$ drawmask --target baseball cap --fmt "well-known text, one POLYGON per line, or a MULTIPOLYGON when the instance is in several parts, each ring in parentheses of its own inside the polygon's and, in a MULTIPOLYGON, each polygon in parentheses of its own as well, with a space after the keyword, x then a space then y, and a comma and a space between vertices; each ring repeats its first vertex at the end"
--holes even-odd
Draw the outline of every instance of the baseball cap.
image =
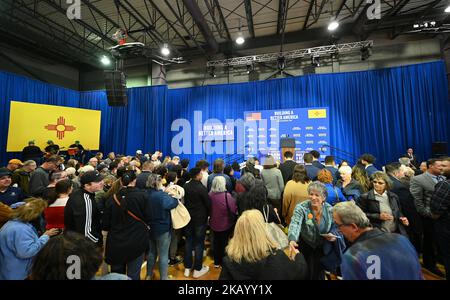
POLYGON ((103 180, 104 178, 103 174, 102 176, 98 171, 88 171, 81 176, 80 181, 81 185, 85 185, 94 182, 99 182, 103 180))
POLYGON ((143 154, 142 150, 138 150, 137 149, 136 154, 143 154))
POLYGON ((11 174, 12 174, 10 170, 6 168, 0 168, 0 177, 7 176, 11 176, 11 174))
POLYGON ((18 159, 11 159, 9 162, 9 164, 12 164, 23 165, 22 161, 18 159))

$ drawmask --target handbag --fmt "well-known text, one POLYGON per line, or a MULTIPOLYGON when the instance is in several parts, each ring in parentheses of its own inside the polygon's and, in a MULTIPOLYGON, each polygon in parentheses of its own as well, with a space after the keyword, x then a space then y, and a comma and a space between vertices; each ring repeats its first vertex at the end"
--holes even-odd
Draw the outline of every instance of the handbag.
POLYGON ((172 225, 173 229, 179 229, 184 227, 190 222, 191 218, 189 212, 185 206, 184 206, 180 200, 178 200, 178 205, 170 211, 171 213, 172 225))
POLYGON ((283 249, 287 247, 288 247, 289 243, 287 235, 284 233, 283 228, 279 225, 273 222, 269 223, 268 221, 269 211, 269 205, 267 205, 263 208, 263 212, 266 224, 266 228, 267 232, 272 239, 278 244, 278 249, 283 249), (267 208, 267 213, 266 210, 266 206, 267 208))
MULTIPOLYGON (((134 214, 130 211, 127 208, 127 213, 134 219, 143 224, 144 224, 145 228, 149 231, 150 230, 150 226, 141 219, 134 214)), ((117 195, 115 194, 114 193, 113 198, 119 207, 121 207, 121 203, 120 202, 117 198, 117 195)))
POLYGON ((230 208, 228 202, 227 194, 229 193, 225 192, 225 197, 227 209, 229 220, 232 223, 233 227, 236 222, 238 217, 237 214, 233 213, 230 208))

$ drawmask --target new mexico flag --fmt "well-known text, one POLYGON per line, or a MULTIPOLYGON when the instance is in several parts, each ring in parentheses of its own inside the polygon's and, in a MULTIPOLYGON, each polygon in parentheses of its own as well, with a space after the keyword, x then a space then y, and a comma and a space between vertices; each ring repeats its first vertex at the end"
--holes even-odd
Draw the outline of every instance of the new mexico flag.
POLYGON ((320 118, 326 118, 326 109, 310 109, 312 110, 308 110, 308 117, 309 119, 320 118))
POLYGON ((11 101, 11 105, 7 147, 7 152, 20 152, 32 139, 43 151, 48 140, 52 140, 56 144, 66 149, 78 139, 85 149, 95 150, 99 150, 101 111, 37 104, 21 102, 11 101))

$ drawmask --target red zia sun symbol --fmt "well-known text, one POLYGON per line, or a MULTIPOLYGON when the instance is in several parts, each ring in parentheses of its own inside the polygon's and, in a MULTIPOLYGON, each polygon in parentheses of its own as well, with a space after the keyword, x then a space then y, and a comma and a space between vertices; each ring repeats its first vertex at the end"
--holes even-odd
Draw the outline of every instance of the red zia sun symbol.
POLYGON ((76 130, 76 128, 75 126, 67 125, 64 123, 66 122, 64 116, 63 118, 62 116, 58 118, 57 123, 56 125, 49 124, 44 128, 50 131, 57 131, 57 138, 61 141, 64 137, 66 131, 68 131, 68 132, 76 130))

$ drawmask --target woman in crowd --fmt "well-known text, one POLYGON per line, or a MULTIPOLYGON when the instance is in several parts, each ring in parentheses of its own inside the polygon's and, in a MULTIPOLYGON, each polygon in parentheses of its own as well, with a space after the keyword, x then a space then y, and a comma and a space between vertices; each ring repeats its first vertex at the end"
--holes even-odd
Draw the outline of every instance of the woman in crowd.
POLYGON ((45 231, 43 235, 39 237, 32 223, 39 219, 47 205, 46 201, 36 198, 32 198, 26 203, 14 210, 11 215, 11 219, 0 228, 0 280, 22 280, 28 277, 30 270, 33 258, 49 240, 50 237, 59 233, 59 229, 53 228, 45 231))
POLYGON ((379 171, 372 174, 371 179, 372 186, 370 191, 362 195, 357 203, 369 219, 373 227, 376 227, 388 232, 393 232, 407 235, 406 230, 403 226, 409 226, 409 221, 403 214, 400 207, 398 195, 390 192, 391 181, 385 173, 379 171))
POLYGON ((246 162, 245 166, 241 171, 241 175, 246 174, 244 173, 249 173, 253 174, 254 177, 259 179, 261 178, 260 174, 260 170, 255 167, 256 163, 256 162, 255 158, 250 157, 246 162))
POLYGON ((355 165, 352 169, 352 178, 358 182, 360 184, 361 188, 361 193, 367 193, 370 189, 370 180, 363 166, 362 168, 357 165, 355 165))
POLYGON ((239 180, 237 180, 235 188, 235 191, 234 191, 236 195, 240 195, 250 190, 250 188, 254 186, 256 180, 253 174, 249 172, 248 172, 244 174, 243 174, 239 180))
POLYGON ((66 204, 73 189, 72 186, 72 182, 69 180, 63 180, 56 183, 55 188, 55 193, 56 197, 48 202, 49 206, 45 210, 44 212, 46 224, 46 230, 53 228, 64 229, 64 211, 66 204))
POLYGON ((102 277, 95 276, 103 260, 102 254, 97 246, 82 235, 75 232, 66 232, 53 238, 52 238, 35 257, 33 263, 29 279, 34 280, 125 280, 130 279, 126 276, 115 272, 102 277), (76 262, 67 259, 74 256, 80 259, 79 273, 74 269, 70 273, 70 263, 76 262))
POLYGON ((236 190, 235 189, 236 184, 237 180, 234 175, 234 170, 231 165, 226 165, 224 169, 224 174, 228 175, 231 181, 232 187, 232 191, 236 190))
POLYGON ((340 174, 341 179, 337 180, 336 187, 341 188, 342 192, 347 199, 348 200, 357 200, 362 193, 362 189, 360 184, 355 180, 352 177, 352 169, 348 166, 343 166, 338 169, 338 171, 340 174))
POLYGON ((150 208, 148 196, 145 192, 136 187, 136 174, 132 171, 125 171, 120 179, 123 187, 107 201, 103 215, 103 230, 108 232, 105 250, 105 261, 111 265, 111 271, 117 273, 126 274, 133 280, 139 280, 141 268, 146 250, 148 249, 148 227, 147 225, 150 221, 150 208))
POLYGON ((159 264, 160 280, 168 280, 168 274, 169 250, 171 239, 171 235, 170 235, 172 227, 170 210, 174 208, 178 205, 178 201, 163 191, 162 178, 156 174, 150 174, 147 181, 151 217, 150 218, 150 244, 147 259, 147 275, 148 279, 152 279, 153 269, 156 262, 157 254, 159 257, 159 264))
POLYGON ((257 180, 254 185, 249 191, 244 194, 239 196, 238 211, 240 216, 246 210, 256 209, 260 211, 264 216, 264 212, 269 211, 267 223, 275 222, 273 223, 281 224, 281 220, 276 209, 270 203, 267 198, 267 190, 261 180, 257 180))
POLYGON ((267 195, 269 201, 278 212, 281 213, 282 203, 281 204, 282 199, 282 195, 284 188, 284 183, 281 171, 276 167, 276 162, 272 156, 267 156, 264 163, 263 168, 264 168, 261 173, 261 177, 268 192, 268 197, 267 195))
POLYGON ((292 179, 287 182, 283 195, 283 204, 282 213, 287 225, 289 225, 295 208, 297 204, 304 201, 308 199, 309 195, 308 196, 307 188, 311 181, 307 175, 305 167, 302 165, 296 165, 293 172, 292 179))
POLYGON ((54 202, 55 201, 57 196, 55 190, 56 183, 62 180, 67 180, 68 176, 66 172, 64 171, 56 170, 58 171, 51 172, 49 176, 50 180, 49 184, 43 192, 42 197, 45 201, 46 200, 50 202, 54 202))
POLYGON ((347 200, 342 193, 341 189, 338 188, 333 185, 333 177, 330 171, 326 169, 322 169, 318 174, 318 181, 322 182, 326 187, 328 196, 327 197, 326 202, 333 206, 337 203, 347 201, 347 200))
POLYGON ((288 236, 290 251, 293 252, 299 247, 301 252, 304 256, 308 265, 309 273, 309 279, 316 280, 325 280, 324 268, 319 260, 324 256, 323 247, 325 239, 332 242, 336 239, 330 232, 333 228, 333 219, 331 209, 331 205, 326 202, 327 194, 327 190, 324 184, 319 182, 313 182, 308 187, 309 200, 299 203, 296 207, 289 227, 288 236))
POLYGON ((0 228, 9 220, 10 220, 13 210, 11 207, 0 202, 0 228))
POLYGON ((213 244, 214 264, 216 268, 220 267, 222 264, 222 260, 225 254, 225 247, 226 247, 234 225, 237 214, 237 209, 235 201, 231 194, 227 192, 225 177, 218 176, 214 178, 209 196, 211 201, 210 226, 214 234, 213 244))
MULTIPOLYGON (((184 200, 185 192, 184 188, 178 185, 179 178, 177 173, 171 171, 166 175, 167 181, 167 185, 164 191, 171 196, 176 199, 180 201, 184 204, 184 200)), ((182 232, 183 228, 177 229, 171 228, 171 238, 169 252, 169 265, 173 266, 181 262, 183 260, 177 256, 178 249, 178 245, 182 232)), ((180 166, 174 166, 177 167, 182 167, 180 166)))
POLYGON ((268 234, 263 216, 260 211, 254 209, 245 211, 238 219, 235 227, 234 234, 229 243, 226 249, 227 256, 223 259, 223 267, 219 279, 224 280, 297 280, 307 279, 308 269, 303 255, 296 250, 292 260, 281 250, 277 250, 277 245, 268 234))

